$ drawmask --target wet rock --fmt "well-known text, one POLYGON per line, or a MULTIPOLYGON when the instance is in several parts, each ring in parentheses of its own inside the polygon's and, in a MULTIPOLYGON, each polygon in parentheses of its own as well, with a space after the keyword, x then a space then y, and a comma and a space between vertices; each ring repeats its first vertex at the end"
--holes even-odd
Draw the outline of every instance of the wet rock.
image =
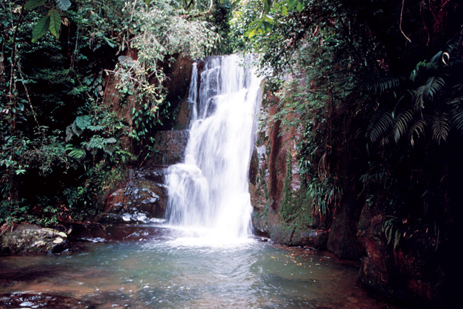
POLYGON ((359 281, 363 287, 378 295, 421 308, 454 308, 448 305, 444 295, 444 276, 443 265, 439 258, 439 251, 436 247, 437 242, 429 231, 402 226, 400 232, 400 241, 394 249, 394 241, 388 243, 383 230, 383 224, 387 219, 384 214, 373 208, 365 206, 362 213, 358 229, 359 237, 366 251, 366 255, 362 259, 359 275, 359 281))
MULTIPOLYGON (((355 199, 352 195, 353 190, 343 190, 345 191, 342 197, 341 204, 334 211, 332 222, 330 229, 329 237, 327 245, 328 250, 332 252, 341 258, 358 261, 365 252, 363 247, 357 236, 357 231, 358 219, 360 215, 360 211, 361 207, 357 207, 355 199)), ((347 183, 344 187, 348 187, 347 183)))
MULTIPOLYGON (((252 156, 249 173, 250 177, 249 189, 251 196, 251 202, 254 208, 253 223, 256 235, 269 235, 273 241, 286 245, 297 246, 308 246, 322 249, 326 248, 328 237, 328 228, 322 229, 313 224, 309 226, 309 222, 304 226, 300 224, 296 225, 286 222, 280 216, 286 189, 295 196, 294 201, 301 194, 305 196, 305 192, 301 188, 301 181, 299 173, 299 166, 295 151, 297 142, 301 135, 295 130, 287 130, 280 121, 270 122, 260 133, 261 138, 252 156), (288 171, 292 171, 288 188, 285 189, 285 179, 288 171)), ((273 106, 267 113, 271 116, 278 112, 277 107, 273 106)), ((296 204, 291 206, 298 207, 296 204)))
POLYGON ((10 294, 0 294, 0 308, 59 308, 63 309, 70 308, 82 309, 87 308, 87 309, 96 308, 95 305, 88 302, 75 299, 74 298, 57 295, 49 295, 40 293, 36 294, 28 293, 12 293, 10 294))
POLYGON ((154 150, 153 157, 146 162, 145 166, 149 167, 154 166, 162 166, 175 164, 183 161, 184 155, 189 136, 189 130, 172 130, 170 131, 161 131, 156 133, 155 138, 154 150))
POLYGON ((120 186, 116 191, 112 192, 106 200, 106 210, 99 220, 102 223, 131 223, 140 222, 145 223, 149 222, 154 218, 162 218, 165 213, 167 198, 166 186, 164 184, 164 175, 166 172, 166 168, 144 168, 136 170, 131 170, 128 181, 120 186))
POLYGON ((7 230, 4 234, 0 236, 0 255, 16 255, 35 254, 58 253, 68 248, 67 238, 67 234, 51 228, 45 228, 31 224, 20 224, 14 226, 13 230, 7 230))
POLYGON ((101 242, 106 242, 115 240, 111 236, 106 230, 106 228, 104 225, 95 223, 68 223, 69 239, 72 241, 78 241, 101 242))
POLYGON ((302 229, 294 225, 287 225, 280 221, 277 214, 268 214, 264 215, 254 212, 253 215, 253 224, 256 235, 261 236, 270 237, 274 242, 290 246, 312 247, 318 249, 326 249, 329 232, 325 230, 312 228, 306 228, 302 229))
MULTIPOLYGON (((166 73, 165 86, 167 90, 167 100, 172 104, 177 106, 179 98, 184 98, 188 96, 189 87, 191 79, 191 75, 193 63, 192 59, 188 56, 184 54, 180 53, 173 56, 174 61, 165 66, 164 71, 166 73)), ((189 122, 186 118, 182 120, 177 118, 177 125, 181 127, 182 126, 188 126, 189 122)))

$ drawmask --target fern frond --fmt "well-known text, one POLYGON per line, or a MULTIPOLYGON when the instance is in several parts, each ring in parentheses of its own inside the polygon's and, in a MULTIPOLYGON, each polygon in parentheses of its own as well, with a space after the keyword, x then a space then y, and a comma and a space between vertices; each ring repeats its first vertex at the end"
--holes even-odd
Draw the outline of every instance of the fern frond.
POLYGON ((394 139, 397 144, 399 141, 405 134, 408 130, 409 124, 412 120, 414 115, 414 113, 412 109, 408 109, 398 115, 398 117, 394 118, 394 139))
POLYGON ((386 110, 387 111, 382 111, 377 118, 375 117, 377 120, 370 125, 369 135, 371 142, 375 142, 380 138, 390 133, 393 123, 393 119, 392 114, 390 111, 386 110))
POLYGON ((369 87, 370 90, 374 90, 372 91, 377 94, 387 92, 385 91, 395 90, 401 87, 404 82, 406 81, 406 77, 388 77, 390 78, 385 78, 375 82, 371 85, 369 87))
POLYGON ((459 107, 453 111, 451 116, 452 126, 459 134, 463 135, 463 107, 459 107))
POLYGON ((441 60, 443 56, 443 51, 439 51, 438 53, 431 58, 428 64, 430 69, 431 68, 438 69, 439 63, 441 60))
POLYGON ((428 123, 425 119, 421 118, 417 120, 410 126, 409 133, 410 143, 412 147, 415 146, 415 140, 420 139, 420 138, 425 136, 426 128, 428 123))
POLYGON ((443 78, 439 77, 433 76, 428 78, 425 84, 417 88, 413 99, 414 103, 414 107, 416 111, 420 111, 425 108, 425 104, 428 103, 433 102, 437 96, 445 87, 445 82, 443 78))
POLYGON ((450 118, 448 114, 444 112, 436 112, 432 120, 432 139, 436 141, 437 141, 439 145, 441 141, 445 142, 447 138, 450 131, 450 118))
POLYGON ((456 105, 460 106, 463 102, 463 97, 454 97, 444 103, 447 105, 456 105))
POLYGON ((78 147, 74 147, 74 145, 70 144, 66 144, 65 151, 68 151, 68 156, 75 159, 79 160, 85 157, 86 153, 84 149, 78 147))

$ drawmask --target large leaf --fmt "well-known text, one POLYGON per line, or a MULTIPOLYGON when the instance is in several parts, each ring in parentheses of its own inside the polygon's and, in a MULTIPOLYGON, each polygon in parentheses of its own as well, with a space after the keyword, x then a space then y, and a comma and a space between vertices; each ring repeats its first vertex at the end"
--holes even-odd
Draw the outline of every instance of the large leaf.
POLYGON ((391 133, 392 129, 393 121, 392 113, 388 110, 384 110, 382 111, 378 111, 373 118, 368 130, 370 139, 373 142, 375 142, 381 138, 391 133))
POLYGON ((59 13, 59 12, 54 9, 53 8, 50 12, 50 20, 49 29, 52 34, 57 38, 59 38, 59 34, 61 25, 61 17, 59 13))
POLYGON ((414 114, 412 109, 408 109, 398 115, 394 120, 394 139, 397 144, 401 138, 405 135, 409 128, 409 124, 412 120, 414 114))
POLYGON ((463 135, 463 108, 460 107, 452 112, 452 116, 451 121, 452 119, 452 124, 455 129, 458 133, 463 135))
POLYGON ((433 76, 428 78, 424 85, 417 88, 415 95, 413 99, 415 103, 415 110, 419 111, 425 108, 425 104, 433 102, 440 93, 444 90, 445 86, 445 80, 441 77, 437 77, 433 76))
POLYGON ((26 2, 24 9, 27 10, 31 10, 44 4, 47 0, 30 0, 26 2))
POLYGON ((50 23, 50 16, 48 15, 40 19, 34 27, 32 33, 33 35, 32 42, 34 42, 36 41, 48 32, 49 27, 50 23))
POLYGON ((64 11, 68 9, 71 5, 71 4, 70 0, 56 0, 56 1, 58 8, 64 11))
POLYGON ((81 129, 81 130, 85 130, 86 129, 90 126, 91 126, 91 117, 87 115, 83 115, 85 116, 77 116, 75 122, 77 127, 81 129))
POLYGON ((440 144, 441 141, 445 142, 446 141, 449 134, 450 128, 450 118, 448 114, 444 112, 436 112, 433 118, 432 123, 432 138, 440 144))
POLYGON ((417 119, 411 126, 409 130, 410 143, 412 147, 414 147, 417 140, 425 136, 427 124, 429 123, 424 119, 422 117, 421 119, 417 119))

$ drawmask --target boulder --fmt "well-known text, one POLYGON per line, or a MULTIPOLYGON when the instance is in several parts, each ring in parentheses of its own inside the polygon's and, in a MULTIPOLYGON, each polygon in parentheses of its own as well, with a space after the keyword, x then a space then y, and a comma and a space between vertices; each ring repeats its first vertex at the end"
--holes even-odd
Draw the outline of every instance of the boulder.
POLYGON ((157 166, 163 166, 175 164, 183 161, 188 140, 189 136, 189 130, 171 130, 169 131, 161 131, 157 132, 155 136, 154 151, 152 158, 148 160, 144 165, 148 167, 157 166))
POLYGON ((98 221, 102 223, 131 223, 140 222, 145 223, 153 221, 156 218, 161 218, 164 216, 167 202, 167 190, 164 184, 164 175, 167 168, 142 168, 140 169, 129 171, 129 179, 116 190, 109 195, 105 203, 105 212, 98 221))
POLYGON ((31 224, 21 224, 13 226, 13 229, 6 230, 0 237, 0 255, 16 255, 37 254, 58 253, 63 251, 68 248, 67 234, 51 228, 46 228, 31 224))
POLYGON ((275 242, 285 245, 292 246, 309 247, 319 249, 326 249, 329 232, 325 230, 307 227, 307 228, 302 229, 298 226, 293 224, 286 224, 280 220, 277 214, 273 213, 269 213, 265 214, 255 211, 252 218, 254 229, 254 233, 259 236, 263 236, 271 238, 275 242))

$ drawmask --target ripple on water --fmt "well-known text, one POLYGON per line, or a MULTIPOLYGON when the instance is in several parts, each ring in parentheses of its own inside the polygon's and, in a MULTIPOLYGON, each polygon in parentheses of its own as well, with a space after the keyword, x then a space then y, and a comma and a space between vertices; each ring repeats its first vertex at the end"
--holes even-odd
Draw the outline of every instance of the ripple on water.
MULTIPOLYGON (((51 295, 78 300, 86 304, 92 303, 96 308, 126 307, 135 308, 315 308, 319 307, 336 308, 382 308, 385 304, 371 298, 355 285, 358 269, 356 265, 341 263, 333 256, 310 250, 282 248, 250 238, 238 243, 210 242, 189 237, 181 237, 145 242, 135 242, 112 244, 89 244, 85 252, 45 257, 7 257, 0 259, 0 284, 4 299, 12 299, 12 292, 34 295, 51 295)), ((1 306, 7 307, 4 300, 1 306)), ((33 301, 25 298, 24 302, 33 301)))

